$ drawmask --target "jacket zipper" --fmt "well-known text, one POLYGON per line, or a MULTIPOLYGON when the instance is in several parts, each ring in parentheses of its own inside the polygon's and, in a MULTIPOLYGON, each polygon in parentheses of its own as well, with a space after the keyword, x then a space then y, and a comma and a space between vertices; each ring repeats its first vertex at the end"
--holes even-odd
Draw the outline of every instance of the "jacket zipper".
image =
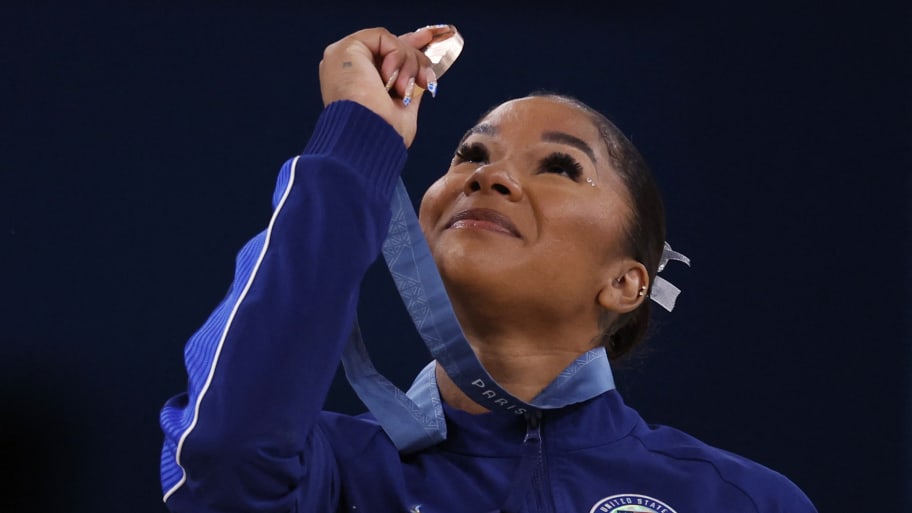
POLYGON ((552 497, 545 467, 545 460, 541 428, 542 415, 540 411, 534 411, 526 416, 527 424, 527 431, 523 442, 525 457, 533 457, 537 459, 530 484, 535 498, 536 511, 550 513, 554 511, 552 497), (529 449, 533 449, 535 454, 531 454, 529 449))

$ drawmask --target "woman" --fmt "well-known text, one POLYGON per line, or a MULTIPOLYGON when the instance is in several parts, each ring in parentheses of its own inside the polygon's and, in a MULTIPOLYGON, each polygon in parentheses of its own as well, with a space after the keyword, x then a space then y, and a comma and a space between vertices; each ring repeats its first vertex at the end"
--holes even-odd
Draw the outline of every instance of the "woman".
POLYGON ((613 390, 609 368, 598 355, 622 356, 640 340, 648 314, 648 296, 663 254, 664 216, 658 192, 636 150, 607 120, 573 99, 548 95, 520 98, 494 107, 461 141, 448 171, 426 192, 420 207, 420 224, 462 331, 487 373, 519 405, 534 403, 589 354, 601 374, 585 378, 600 385, 581 399, 541 411, 502 402, 457 381, 446 365, 430 365, 417 380, 430 384, 429 407, 445 416, 446 439, 407 445, 369 415, 356 418, 319 411, 354 325, 360 280, 379 253, 389 228, 391 196, 415 133, 422 89, 436 92, 436 79, 427 58, 418 50, 430 42, 431 30, 421 30, 398 37, 380 28, 359 31, 327 47, 319 71, 325 107, 303 154, 285 164, 280 174, 269 228, 240 250, 234 286, 186 348, 189 391, 168 401, 163 411, 162 479, 166 503, 172 511, 604 511, 676 512, 697 511, 815 511, 803 493, 783 476, 745 459, 708 446, 674 429, 648 426, 613 390), (485 413, 496 405, 514 411, 485 413))

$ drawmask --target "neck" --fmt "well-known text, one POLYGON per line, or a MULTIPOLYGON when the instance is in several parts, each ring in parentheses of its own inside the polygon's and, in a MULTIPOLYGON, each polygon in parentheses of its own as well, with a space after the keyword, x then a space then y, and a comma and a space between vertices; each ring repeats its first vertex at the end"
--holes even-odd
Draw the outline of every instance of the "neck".
MULTIPOLYGON (((483 367, 500 386, 516 398, 525 402, 531 401, 577 358, 592 348, 599 333, 599 318, 601 309, 595 302, 584 305, 543 301, 539 298, 527 301, 519 300, 512 294, 501 294, 496 290, 456 287, 448 283, 448 290, 456 316, 464 334, 483 367)), ((442 367, 437 365, 436 375, 441 397, 450 406, 473 413, 488 411, 466 396, 450 378, 442 367)))
MULTIPOLYGON (((587 334, 581 334, 575 337, 565 333, 561 339, 546 337, 542 338, 502 336, 493 341, 489 338, 481 339, 465 333, 481 364, 501 387, 519 400, 530 402, 546 387, 569 365, 581 355, 592 348, 592 341, 598 332, 587 334)), ((472 413, 481 413, 489 411, 475 402, 462 392, 439 364, 436 368, 436 376, 441 397, 450 406, 472 413)))

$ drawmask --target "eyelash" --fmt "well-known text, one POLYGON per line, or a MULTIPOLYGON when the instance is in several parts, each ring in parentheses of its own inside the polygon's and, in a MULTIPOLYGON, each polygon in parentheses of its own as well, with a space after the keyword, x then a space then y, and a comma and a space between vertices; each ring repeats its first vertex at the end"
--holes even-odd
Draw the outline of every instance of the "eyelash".
MULTIPOLYGON (((544 173, 552 173, 565 175, 576 182, 583 173, 583 168, 573 157, 568 154, 561 152, 556 152, 547 156, 542 162, 540 171, 544 173)), ((455 154, 454 163, 486 163, 489 159, 489 155, 487 149, 482 145, 478 143, 471 144, 463 144, 459 146, 455 154)))
POLYGON ((480 163, 487 162, 489 157, 487 149, 483 145, 476 143, 471 144, 461 144, 458 148, 456 152, 454 161, 457 163, 463 163, 467 162, 480 163))
POLYGON ((583 172, 582 166, 572 157, 568 154, 560 152, 556 152, 545 158, 542 164, 542 172, 564 174, 572 180, 577 181, 583 172))

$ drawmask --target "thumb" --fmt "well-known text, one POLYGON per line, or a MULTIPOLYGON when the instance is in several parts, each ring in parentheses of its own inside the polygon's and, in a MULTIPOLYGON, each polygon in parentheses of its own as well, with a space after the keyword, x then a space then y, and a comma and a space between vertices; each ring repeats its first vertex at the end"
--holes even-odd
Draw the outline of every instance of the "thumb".
POLYGON ((401 41, 417 49, 421 49, 433 41, 435 35, 442 27, 446 27, 446 25, 427 25, 429 26, 422 27, 412 32, 405 33, 398 36, 401 41))

